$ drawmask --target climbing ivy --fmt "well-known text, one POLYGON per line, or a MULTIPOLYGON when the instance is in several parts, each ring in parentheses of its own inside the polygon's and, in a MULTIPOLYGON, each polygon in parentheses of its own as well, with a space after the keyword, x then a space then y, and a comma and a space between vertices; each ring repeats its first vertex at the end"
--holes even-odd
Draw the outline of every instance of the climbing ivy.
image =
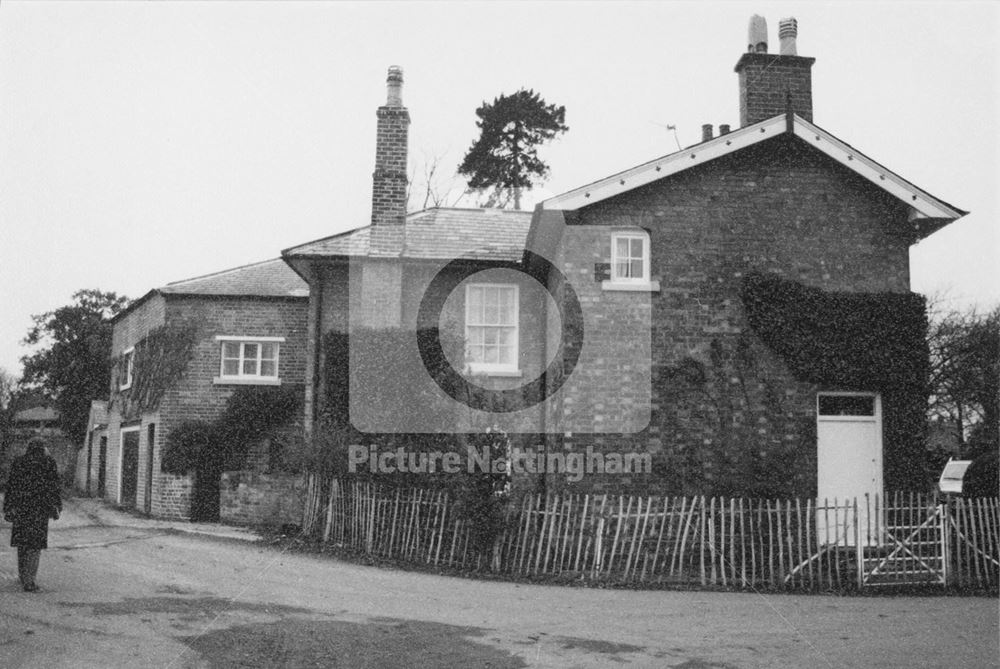
POLYGON ((245 386, 236 388, 231 395, 221 416, 215 421, 195 420, 185 421, 173 429, 167 436, 161 466, 164 472, 176 474, 185 474, 191 471, 212 472, 243 469, 251 445, 276 436, 276 430, 290 423, 301 411, 301 399, 305 390, 301 384, 278 386, 245 386))
POLYGON ((197 327, 192 325, 165 325, 154 329, 134 346, 132 384, 126 389, 120 389, 126 370, 126 355, 116 356, 112 362, 112 402, 120 402, 123 416, 127 419, 133 419, 143 413, 154 411, 158 406, 166 390, 183 376, 192 357, 197 337, 197 327))
POLYGON ((927 322, 925 301, 922 296, 911 293, 861 293, 827 292, 770 274, 752 273, 743 278, 741 296, 748 324, 766 345, 782 359, 796 378, 825 388, 880 392, 883 400, 885 483, 889 490, 921 490, 926 486, 928 473, 924 443, 925 414, 928 391, 928 351, 926 341, 927 322))

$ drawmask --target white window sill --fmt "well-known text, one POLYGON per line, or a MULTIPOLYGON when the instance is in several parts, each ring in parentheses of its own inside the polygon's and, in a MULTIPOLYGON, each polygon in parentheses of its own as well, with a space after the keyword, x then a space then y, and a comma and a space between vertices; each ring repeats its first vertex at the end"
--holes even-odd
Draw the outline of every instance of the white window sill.
POLYGON ((259 385, 276 386, 281 385, 281 378, 253 377, 213 377, 213 384, 218 385, 259 385))
POLYGON ((477 376, 503 377, 514 378, 520 378, 523 374, 521 370, 515 369, 486 369, 471 367, 467 369, 466 373, 470 375, 477 376))
POLYGON ((601 284, 602 290, 609 291, 640 292, 659 292, 660 288, 659 281, 628 282, 624 282, 609 280, 603 280, 601 284))
POLYGON ((132 386, 131 382, 128 384, 124 385, 120 385, 118 389, 120 391, 129 390, 132 386))
POLYGON ((285 337, 275 336, 242 336, 216 335, 214 340, 219 341, 256 342, 263 342, 267 343, 272 342, 284 343, 287 339, 285 337))

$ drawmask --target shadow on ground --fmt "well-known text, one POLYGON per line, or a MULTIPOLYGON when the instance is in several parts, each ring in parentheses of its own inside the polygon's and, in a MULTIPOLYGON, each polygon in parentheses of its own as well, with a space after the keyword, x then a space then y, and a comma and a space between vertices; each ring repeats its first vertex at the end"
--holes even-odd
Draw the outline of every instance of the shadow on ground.
POLYGON ((520 658, 510 653, 473 640, 486 632, 482 628, 456 626, 429 622, 381 619, 376 622, 285 620, 274 623, 242 625, 181 639, 213 669, 227 669, 241 667, 280 667, 292 669, 311 667, 374 669, 409 669, 414 667, 515 669, 528 666, 520 658))

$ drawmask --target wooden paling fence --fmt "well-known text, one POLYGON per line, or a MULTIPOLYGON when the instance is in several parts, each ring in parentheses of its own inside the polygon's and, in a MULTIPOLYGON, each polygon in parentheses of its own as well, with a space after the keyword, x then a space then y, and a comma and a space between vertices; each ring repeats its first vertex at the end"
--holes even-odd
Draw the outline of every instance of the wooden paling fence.
POLYGON ((310 478, 303 523, 304 531, 324 542, 395 560, 468 569, 488 570, 514 576, 545 576, 622 583, 664 583, 745 588, 841 589, 859 586, 913 583, 935 583, 996 588, 1000 566, 1000 522, 997 499, 943 501, 932 496, 900 495, 846 500, 775 500, 729 498, 567 494, 546 496, 528 493, 513 497, 507 506, 504 528, 490 547, 477 547, 470 521, 463 518, 456 503, 445 491, 387 488, 355 480, 310 478))

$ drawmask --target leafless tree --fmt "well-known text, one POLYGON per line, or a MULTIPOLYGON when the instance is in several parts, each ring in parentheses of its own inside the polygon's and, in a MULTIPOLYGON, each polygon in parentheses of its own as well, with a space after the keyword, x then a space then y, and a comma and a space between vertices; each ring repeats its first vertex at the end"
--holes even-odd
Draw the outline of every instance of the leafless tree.
POLYGON ((411 164, 407 190, 407 211, 417 211, 433 207, 454 207, 459 205, 469 194, 456 173, 445 175, 441 164, 451 164, 446 160, 446 153, 431 153, 424 151, 421 165, 411 164))
POLYGON ((928 345, 930 356, 930 416, 935 419, 948 421, 956 427, 961 450, 980 450, 986 447, 996 448, 1000 415, 1000 306, 984 313, 974 309, 960 311, 944 307, 942 298, 931 298, 929 309, 928 345))

